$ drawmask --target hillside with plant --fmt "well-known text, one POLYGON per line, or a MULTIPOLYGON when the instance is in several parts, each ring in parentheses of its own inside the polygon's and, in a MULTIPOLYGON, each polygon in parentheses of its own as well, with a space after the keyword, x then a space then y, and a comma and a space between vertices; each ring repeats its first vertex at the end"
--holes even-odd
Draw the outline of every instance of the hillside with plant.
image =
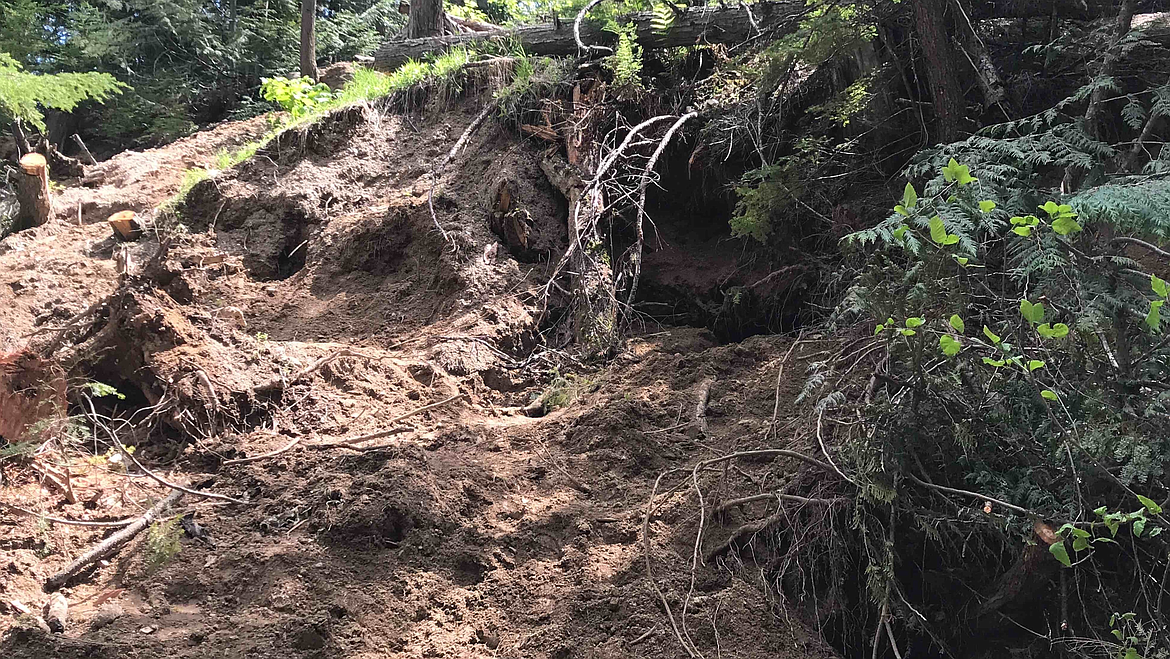
POLYGON ((1170 5, 1160 0, 780 0, 725 4, 569 0, 540 5, 510 1, 97 2, 0 0, 0 125, 6 129, 0 211, 0 559, 0 652, 10 657, 176 656, 859 657, 1062 657, 1158 659, 1170 650, 1170 149, 1170 5))

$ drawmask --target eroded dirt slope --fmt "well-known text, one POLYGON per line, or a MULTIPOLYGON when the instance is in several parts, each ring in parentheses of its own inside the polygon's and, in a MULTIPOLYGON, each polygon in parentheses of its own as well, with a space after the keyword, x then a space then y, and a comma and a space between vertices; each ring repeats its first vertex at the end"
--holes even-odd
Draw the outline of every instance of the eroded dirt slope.
MULTIPOLYGON (((833 654, 798 614, 769 600, 753 569, 719 559, 690 572, 698 507, 681 478, 664 481, 645 535, 643 514, 659 473, 731 451, 764 445, 775 412, 781 425, 790 419, 799 378, 775 379, 792 341, 776 336, 719 346, 705 329, 661 328, 633 341, 609 366, 587 368, 538 342, 537 314, 549 260, 563 247, 564 205, 538 173, 539 148, 496 126, 485 127, 431 193, 430 164, 448 150, 478 110, 470 104, 412 119, 362 108, 339 111, 309 130, 287 134, 251 160, 195 187, 180 215, 191 231, 161 256, 153 233, 122 251, 96 211, 78 227, 63 220, 0 242, 0 314, 5 352, 46 339, 82 310, 103 298, 108 303, 66 330, 57 358, 76 386, 88 378, 114 385, 126 398, 98 397, 96 408, 119 438, 147 467, 177 482, 247 501, 243 504, 187 496, 180 505, 211 537, 179 540, 181 549, 170 561, 148 535, 64 588, 72 618, 63 635, 46 633, 12 601, 39 612, 45 579, 108 534, 108 530, 50 524, 0 508, 0 654, 13 657, 566 657, 683 656, 654 585, 677 614, 686 600, 685 633, 706 656, 828 656, 833 654), (506 179, 525 214, 527 242, 521 250, 490 230, 491 204, 506 179), (705 437, 686 426, 700 385, 713 378, 705 437), (551 386, 568 404, 538 419, 522 410, 551 386), (342 448, 337 442, 389 429, 395 432, 342 448), (131 262, 129 275, 119 275, 114 256, 131 262), (433 409, 397 421, 402 414, 433 404, 433 409), (657 580, 647 578, 647 546, 657 580)), ((105 453, 110 437, 86 431, 33 457, 4 462, 3 501, 62 518, 100 520, 137 515, 166 491, 105 453), (36 469, 68 473, 76 504, 36 469)), ((729 512, 708 530, 707 545, 716 545, 741 523, 768 514, 764 501, 729 512)), ((164 200, 179 183, 127 185, 142 211, 164 200)), ((729 498, 776 487, 732 471, 722 486, 729 498)), ((810 341, 796 347, 789 369, 822 348, 810 341)), ((232 139, 238 126, 205 135, 200 144, 232 139)), ((98 192, 73 189, 64 195, 86 204, 98 192)), ((770 541, 762 535, 752 553, 765 561, 770 541)), ((182 162, 190 146, 178 142, 169 155, 182 162)))

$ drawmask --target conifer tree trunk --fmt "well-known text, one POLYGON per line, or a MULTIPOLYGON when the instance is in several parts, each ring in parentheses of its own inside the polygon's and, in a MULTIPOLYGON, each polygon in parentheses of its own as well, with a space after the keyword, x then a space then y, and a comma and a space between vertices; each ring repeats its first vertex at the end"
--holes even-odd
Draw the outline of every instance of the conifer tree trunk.
POLYGON ((962 87, 958 74, 953 45, 947 30, 945 13, 946 0, 914 0, 915 25, 926 62, 926 77, 932 96, 936 121, 936 141, 946 143, 959 139, 966 108, 962 87))
POLYGON ((315 82, 319 79, 319 73, 316 64, 316 45, 315 36, 316 0, 302 0, 300 54, 300 73, 302 77, 307 76, 315 82))
POLYGON ((444 12, 442 0, 411 0, 410 5, 407 32, 407 38, 422 38, 440 36, 444 31, 444 12))
MULTIPOLYGON (((1106 53, 1098 77, 1102 78, 1111 77, 1116 73, 1118 65, 1122 58, 1122 53, 1117 44, 1130 32, 1136 7, 1136 0, 1123 0, 1117 19, 1117 30, 1114 42, 1106 53)), ((1085 120, 1086 128, 1089 134, 1099 139, 1105 103, 1106 94, 1114 94, 1114 90, 1110 90, 1098 85, 1093 91, 1086 111, 1085 120)))

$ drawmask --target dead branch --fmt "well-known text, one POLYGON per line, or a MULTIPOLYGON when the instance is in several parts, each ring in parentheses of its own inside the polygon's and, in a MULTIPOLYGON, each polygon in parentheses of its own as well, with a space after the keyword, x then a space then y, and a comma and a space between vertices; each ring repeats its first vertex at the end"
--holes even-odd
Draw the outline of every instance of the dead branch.
POLYGON ((1122 236, 1114 238, 1109 242, 1115 244, 1132 244, 1143 248, 1163 258, 1170 259, 1170 253, 1148 242, 1135 238, 1122 236))
POLYGON ((175 490, 139 518, 122 530, 112 535, 66 567, 49 578, 44 585, 45 592, 53 592, 57 590, 90 566, 114 555, 127 543, 159 518, 168 509, 182 499, 184 491, 175 490))
POLYGON ((786 513, 782 510, 762 520, 742 525, 724 541, 709 551, 704 557, 704 564, 730 551, 733 547, 776 524, 785 518, 786 513))
POLYGON ((428 191, 428 208, 433 221, 445 241, 449 243, 453 249, 457 247, 439 221, 434 207, 433 198, 435 189, 438 184, 438 179, 447 165, 451 163, 463 148, 472 135, 498 105, 496 101, 486 104, 480 113, 468 126, 443 160, 436 164, 431 171, 431 185, 428 191))
POLYGON ((636 215, 636 226, 637 242, 632 254, 634 268, 631 278, 630 290, 627 299, 627 304, 633 304, 639 280, 641 269, 641 259, 644 246, 644 234, 643 221, 646 215, 645 208, 648 187, 651 175, 659 159, 674 135, 684 123, 697 116, 697 112, 692 111, 680 117, 666 132, 644 168, 639 190, 636 215))
POLYGON ((833 505, 851 502, 848 498, 841 497, 829 499, 823 498, 808 498, 790 494, 773 492, 754 495, 728 501, 713 509, 713 514, 718 514, 738 506, 764 500, 788 501, 805 505, 833 505))
POLYGON ((573 33, 574 39, 579 49, 586 52, 598 52, 613 53, 612 49, 604 46, 588 45, 582 40, 581 33, 581 24, 588 12, 601 3, 604 0, 590 0, 578 13, 575 18, 573 28, 573 33))
POLYGON ((818 415, 816 433, 819 444, 826 459, 834 471, 844 479, 852 484, 856 485, 856 482, 850 478, 840 469, 836 465, 833 461, 828 451, 822 435, 822 426, 824 410, 822 409, 818 415))
POLYGON ((696 398, 696 404, 692 416, 692 424, 697 430, 699 437, 705 437, 709 434, 709 429, 706 417, 706 410, 708 405, 711 389, 715 382, 715 377, 710 377, 701 382, 697 391, 696 398))
POLYGON ((244 458, 225 461, 221 464, 224 466, 249 463, 266 459, 271 458, 289 451, 300 443, 304 436, 296 438, 291 442, 279 449, 261 455, 244 458))
POLYGON ((782 381, 782 376, 785 365, 795 349, 802 341, 803 331, 789 348, 779 365, 775 387, 773 415, 768 429, 763 440, 767 441, 775 430, 778 417, 780 388, 782 381))
POLYGON ((912 481, 921 486, 941 492, 963 496, 993 503, 1018 513, 1029 516, 1034 519, 1044 517, 1037 512, 1011 504, 984 494, 938 485, 924 481, 911 473, 906 474, 912 481))
POLYGON ((133 518, 119 521, 95 521, 73 520, 49 516, 33 511, 25 509, 0 500, 0 506, 3 506, 17 513, 59 524, 84 527, 95 527, 118 528, 124 527, 135 522, 137 518, 133 518))
POLYGON ((702 654, 688 642, 682 633, 675 618, 670 604, 654 576, 652 566, 650 536, 650 520, 653 513, 654 503, 658 488, 662 479, 669 474, 680 470, 669 470, 661 473, 656 479, 648 500, 644 516, 642 533, 643 537, 644 557, 647 577, 659 600, 667 616, 675 635, 690 659, 703 659, 702 654))
MULTIPOLYGON (((326 449, 340 447, 351 447, 355 444, 412 430, 410 427, 399 427, 340 440, 335 442, 307 445, 308 448, 317 449, 326 449)), ((440 401, 415 409, 388 420, 386 424, 392 424, 413 416, 442 406, 464 397, 462 392, 440 401)))
MULTIPOLYGON (((369 360, 377 360, 381 358, 363 354, 347 348, 336 351, 316 361, 286 380, 282 377, 274 378, 268 382, 253 389, 257 393, 268 393, 284 389, 290 385, 295 384, 319 370, 326 365, 342 357, 356 357, 369 360)), ((214 397, 214 389, 211 393, 214 397)))
POLYGON ((71 137, 76 143, 90 165, 97 165, 98 163, 79 135, 75 133, 71 137))

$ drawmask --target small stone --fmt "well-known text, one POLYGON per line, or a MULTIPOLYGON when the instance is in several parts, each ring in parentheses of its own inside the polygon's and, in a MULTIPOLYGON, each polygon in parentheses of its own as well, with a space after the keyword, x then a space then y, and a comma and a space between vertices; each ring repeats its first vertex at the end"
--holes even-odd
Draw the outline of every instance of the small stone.
POLYGON ((115 602, 107 602, 101 606, 92 618, 90 622, 91 629, 97 630, 110 624, 125 614, 122 606, 115 602))
POLYGON ((139 629, 139 631, 143 634, 150 634, 154 632, 155 628, 151 626, 145 626, 139 629))

